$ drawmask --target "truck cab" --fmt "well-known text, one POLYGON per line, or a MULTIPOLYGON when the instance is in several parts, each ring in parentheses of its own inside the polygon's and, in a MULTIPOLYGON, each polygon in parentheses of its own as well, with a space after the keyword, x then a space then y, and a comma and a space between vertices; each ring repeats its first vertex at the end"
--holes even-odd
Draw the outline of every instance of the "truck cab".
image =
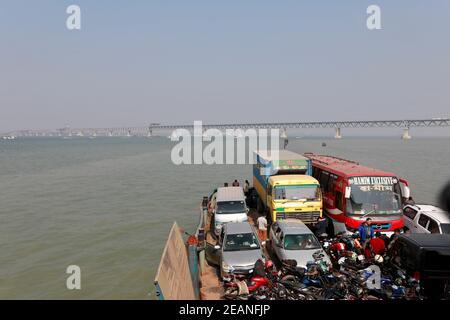
POLYGON ((299 219, 305 223, 312 223, 316 222, 322 211, 322 198, 319 183, 315 178, 305 175, 283 175, 279 176, 273 176, 269 178, 267 197, 267 205, 271 221, 290 218, 299 219))
POLYGON ((312 170, 311 162, 308 158, 293 152, 285 150, 280 150, 276 154, 268 156, 264 151, 256 154, 257 162, 254 166, 253 171, 253 180, 254 186, 258 195, 257 208, 259 212, 266 212, 269 224, 279 219, 296 218, 308 224, 316 222, 318 218, 322 215, 322 195, 318 181, 311 176, 312 170))

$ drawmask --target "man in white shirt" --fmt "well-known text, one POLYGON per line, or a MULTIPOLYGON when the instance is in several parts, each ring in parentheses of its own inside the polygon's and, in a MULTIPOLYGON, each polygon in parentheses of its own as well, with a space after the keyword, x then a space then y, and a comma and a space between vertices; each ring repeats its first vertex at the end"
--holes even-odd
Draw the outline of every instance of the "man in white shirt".
POLYGON ((260 239, 260 241, 266 241, 267 237, 267 220, 264 215, 260 215, 257 220, 258 231, 258 235, 260 239))

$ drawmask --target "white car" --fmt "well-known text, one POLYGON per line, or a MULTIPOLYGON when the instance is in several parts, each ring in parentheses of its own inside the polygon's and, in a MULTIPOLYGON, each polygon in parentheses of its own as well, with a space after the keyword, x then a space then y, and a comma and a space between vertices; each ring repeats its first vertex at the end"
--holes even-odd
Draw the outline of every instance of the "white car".
POLYGON ((213 211, 214 215, 213 217, 214 225, 212 226, 216 236, 220 235, 223 225, 230 222, 244 222, 248 221, 248 215, 249 210, 246 205, 245 200, 245 196, 242 187, 221 187, 217 189, 217 191, 213 204, 214 206, 213 211))
POLYGON ((447 212, 437 207, 430 205, 406 205, 403 210, 404 216, 404 223, 406 232, 415 233, 427 233, 446 234, 450 234, 450 214, 447 212))

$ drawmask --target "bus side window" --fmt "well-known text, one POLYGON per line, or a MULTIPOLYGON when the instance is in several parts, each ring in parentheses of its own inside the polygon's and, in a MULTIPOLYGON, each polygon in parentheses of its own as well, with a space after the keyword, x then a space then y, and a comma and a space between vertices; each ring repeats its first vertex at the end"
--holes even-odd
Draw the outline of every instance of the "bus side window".
POLYGON ((342 193, 340 191, 336 191, 335 196, 336 197, 335 200, 335 207, 340 210, 343 211, 344 211, 343 208, 343 204, 342 193))
POLYGON ((320 177, 321 171, 319 168, 314 168, 314 170, 313 177, 320 181, 320 177))
POLYGON ((325 191, 328 192, 333 192, 335 184, 336 181, 338 177, 336 175, 332 174, 331 173, 327 184, 325 188, 325 191))
POLYGON ((327 187, 327 185, 329 178, 329 173, 325 171, 322 171, 320 177, 320 185, 322 189, 323 190, 325 191, 327 187))

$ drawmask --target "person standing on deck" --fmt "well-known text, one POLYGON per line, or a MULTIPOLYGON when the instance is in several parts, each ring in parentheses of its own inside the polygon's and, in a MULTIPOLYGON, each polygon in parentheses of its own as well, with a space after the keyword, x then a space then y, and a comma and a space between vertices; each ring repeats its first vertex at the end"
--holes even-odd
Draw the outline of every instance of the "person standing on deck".
POLYGON ((362 223, 358 229, 359 234, 363 245, 364 246, 367 240, 369 240, 374 237, 374 231, 371 226, 370 224, 372 220, 371 218, 367 218, 364 223, 362 223))
POLYGON ((233 187, 239 187, 240 184, 239 183, 237 180, 234 180, 234 182, 232 184, 233 187))
POLYGON ((399 236, 401 233, 401 229, 398 229, 398 228, 394 230, 394 234, 391 235, 389 243, 387 247, 389 251, 391 249, 397 240, 399 236))
POLYGON ((267 220, 264 215, 260 215, 257 220, 258 232, 258 234, 260 241, 266 241, 267 237, 267 220))
POLYGON ((250 185, 248 180, 245 180, 244 186, 243 189, 245 197, 247 197, 249 192, 250 185))
POLYGON ((324 217, 323 216, 318 218, 316 223, 314 227, 316 236, 320 236, 327 233, 328 224, 328 220, 324 217))

